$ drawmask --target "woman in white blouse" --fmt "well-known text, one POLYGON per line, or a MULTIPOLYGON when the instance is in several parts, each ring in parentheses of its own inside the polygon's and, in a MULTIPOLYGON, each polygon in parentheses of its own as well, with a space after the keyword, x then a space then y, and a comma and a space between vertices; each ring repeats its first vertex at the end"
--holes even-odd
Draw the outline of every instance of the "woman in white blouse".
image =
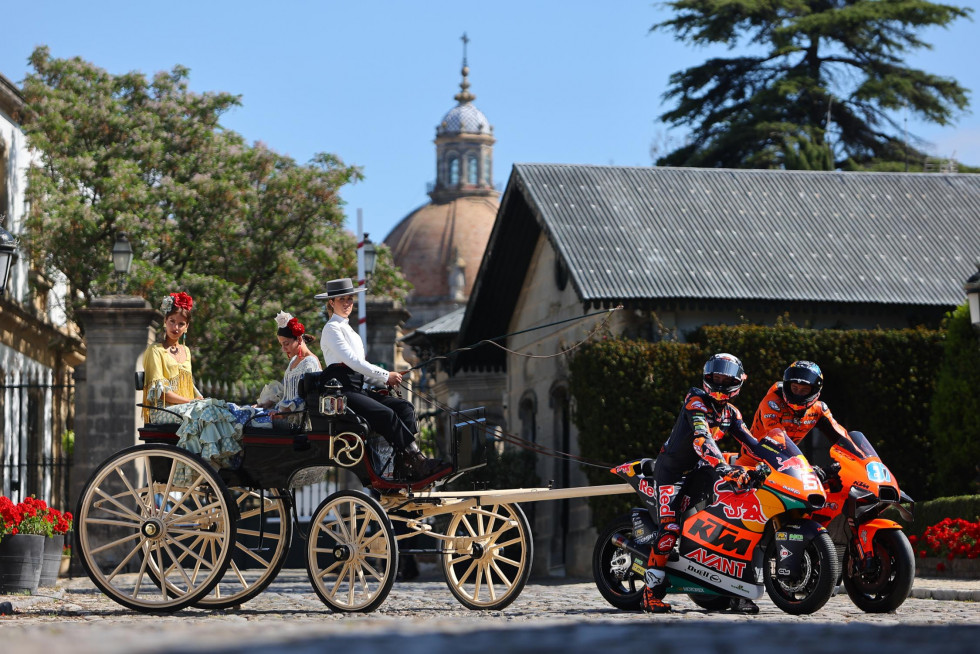
POLYGON ((298 385, 304 374, 321 370, 320 361, 307 345, 315 339, 312 335, 306 333, 304 325, 289 313, 281 311, 276 315, 277 331, 277 339, 283 352, 290 359, 283 378, 281 395, 270 400, 260 401, 258 406, 269 409, 271 419, 283 418, 293 425, 302 423, 302 412, 305 406, 304 398, 300 397, 298 385))
POLYGON ((348 323, 354 304, 354 295, 366 289, 354 287, 350 278, 327 281, 327 291, 314 297, 325 301, 329 319, 323 329, 320 341, 324 359, 325 374, 341 383, 350 408, 367 421, 373 430, 385 438, 399 454, 396 460, 396 476, 418 480, 434 478, 450 471, 450 466, 438 460, 426 458, 418 448, 415 436, 418 429, 413 404, 400 398, 363 389, 364 381, 376 386, 397 386, 403 379, 399 372, 386 370, 367 361, 363 344, 358 334, 348 323))

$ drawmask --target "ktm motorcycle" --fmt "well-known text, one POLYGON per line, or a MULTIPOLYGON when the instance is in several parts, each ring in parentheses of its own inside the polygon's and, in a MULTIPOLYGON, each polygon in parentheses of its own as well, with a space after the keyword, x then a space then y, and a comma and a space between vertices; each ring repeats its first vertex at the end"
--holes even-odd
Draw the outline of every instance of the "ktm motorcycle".
POLYGON ((831 446, 830 455, 833 462, 827 482, 828 499, 824 506, 815 510, 812 517, 826 527, 837 548, 841 564, 844 588, 855 605, 863 611, 871 613, 892 612, 909 596, 915 575, 914 553, 908 539, 897 522, 880 517, 886 508, 894 505, 905 520, 912 522, 913 514, 903 503, 914 507, 914 501, 901 491, 896 480, 862 432, 851 431, 831 446))
MULTIPOLYGON (((699 468, 683 481, 689 488, 679 490, 692 499, 693 505, 684 511, 681 535, 665 566, 669 593, 687 593, 697 606, 710 610, 727 609, 732 598, 759 599, 765 592, 780 609, 791 614, 810 614, 821 608, 834 592, 840 573, 838 555, 827 529, 809 516, 825 505, 826 497, 817 475, 793 441, 778 427, 750 445, 762 463, 750 472, 751 481, 747 488, 737 489, 709 468, 699 468), (703 494, 691 487, 692 482, 705 488, 703 494)), ((657 531, 658 500, 653 481, 653 459, 643 459, 625 463, 611 470, 634 488, 644 505, 614 520, 600 532, 593 554, 593 576, 599 592, 611 605, 624 610, 640 610, 647 562, 657 531)))

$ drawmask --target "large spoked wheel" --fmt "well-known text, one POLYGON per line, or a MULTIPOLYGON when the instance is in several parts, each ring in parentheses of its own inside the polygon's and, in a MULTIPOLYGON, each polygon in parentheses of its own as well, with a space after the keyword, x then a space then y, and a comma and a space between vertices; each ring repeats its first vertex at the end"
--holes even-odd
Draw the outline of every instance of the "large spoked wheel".
POLYGON ((853 603, 863 611, 871 613, 881 613, 895 611, 909 595, 913 584, 915 573, 915 563, 912 548, 905 534, 898 530, 884 530, 877 533, 873 539, 874 555, 866 572, 850 571, 851 561, 845 561, 848 568, 843 580, 844 586, 853 603))
POLYGON ((285 563, 292 537, 292 527, 288 490, 280 489, 265 492, 232 486, 229 491, 237 506, 239 517, 236 527, 237 534, 234 553, 225 574, 208 595, 194 603, 198 608, 223 609, 242 604, 254 598, 273 582, 285 563))
POLYGON ((632 520, 628 514, 614 519, 600 534, 594 547, 592 564, 594 581, 601 595, 612 605, 620 610, 635 611, 641 610, 644 579, 632 567, 633 559, 631 554, 625 550, 614 545, 612 539, 614 535, 621 535, 629 539, 633 538, 632 520))
POLYGON ((840 571, 840 565, 834 545, 828 533, 822 532, 812 539, 804 550, 800 573, 797 577, 791 578, 777 576, 777 543, 773 540, 767 546, 763 568, 765 585, 770 598, 784 612, 795 615, 810 614, 821 608, 832 597, 840 571))
POLYGON ((196 455, 168 445, 141 445, 121 451, 103 463, 84 486, 76 512, 76 537, 82 564, 93 583, 120 605, 142 612, 172 612, 190 605, 204 597, 220 581, 234 549, 236 512, 225 485, 212 468, 196 455))
POLYGON ((480 506, 453 513, 446 533, 452 538, 444 544, 441 559, 443 572, 449 589, 459 602, 470 609, 502 609, 514 601, 526 585, 533 557, 533 545, 528 522, 521 508, 515 504, 496 504, 489 506, 480 506))
POLYGON ((330 495, 321 502, 311 519, 307 556, 307 569, 313 588, 322 601, 335 611, 348 612, 369 612, 375 610, 387 597, 396 579, 398 551, 394 531, 387 515, 376 501, 360 491, 344 490, 330 495))

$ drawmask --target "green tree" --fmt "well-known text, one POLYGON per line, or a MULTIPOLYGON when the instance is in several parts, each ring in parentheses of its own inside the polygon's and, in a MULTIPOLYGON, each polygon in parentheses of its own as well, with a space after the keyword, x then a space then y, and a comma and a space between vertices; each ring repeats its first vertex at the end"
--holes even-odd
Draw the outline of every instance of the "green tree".
POLYGON ((720 44, 745 53, 731 58, 712 58, 698 66, 672 74, 664 98, 675 106, 659 117, 671 126, 691 129, 690 141, 656 160, 661 165, 743 168, 868 168, 925 157, 917 151, 909 149, 893 113, 906 108, 926 121, 945 125, 968 106, 968 92, 954 80, 905 66, 902 58, 912 50, 931 47, 915 34, 924 27, 946 26, 958 18, 969 18, 972 9, 918 0, 675 0, 663 3, 675 11, 674 17, 652 27, 695 45, 720 44))
MULTIPOLYGON (((239 134, 221 127, 220 116, 240 104, 238 97, 225 93, 190 93, 187 69, 179 66, 150 80, 138 71, 116 76, 80 59, 56 59, 42 46, 30 58, 33 70, 24 83, 25 107, 24 130, 39 159, 29 172, 27 196, 31 206, 25 241, 35 265, 68 284, 66 312, 70 318, 94 296, 115 291, 110 252, 117 232, 128 233, 136 255, 126 291, 147 298, 155 307, 166 293, 180 289, 194 295, 196 306, 188 338, 194 350, 197 375, 229 380, 267 380, 281 374, 282 361, 274 336, 274 316, 281 308, 298 316, 311 332, 323 325, 322 305, 312 298, 326 279, 354 275, 356 250, 355 237, 345 230, 339 188, 361 178, 360 171, 330 154, 318 154, 305 166, 258 143, 249 146, 239 134)), ((388 250, 380 248, 378 271, 371 283, 375 294, 400 294, 407 285, 393 268, 388 250)))

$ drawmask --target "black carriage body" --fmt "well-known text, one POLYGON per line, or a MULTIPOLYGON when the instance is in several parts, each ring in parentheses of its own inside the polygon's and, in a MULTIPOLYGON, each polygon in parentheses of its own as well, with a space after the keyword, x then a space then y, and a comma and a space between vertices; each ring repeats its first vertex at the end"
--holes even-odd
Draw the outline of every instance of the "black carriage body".
MULTIPOLYGON (((431 484, 432 480, 407 481, 396 479, 384 471, 393 469, 392 455, 380 456, 368 446, 381 438, 372 432, 365 421, 347 409, 340 384, 322 372, 305 373, 298 388, 306 403, 304 422, 307 428, 259 428, 246 425, 244 429, 240 464, 233 468, 223 468, 218 473, 228 485, 257 489, 287 488, 293 475, 306 468, 323 466, 349 468, 363 485, 382 491, 405 489, 418 490, 431 484)), ((463 411, 453 425, 450 452, 453 472, 441 481, 448 481, 469 470, 486 464, 488 439, 483 408, 463 411)), ((178 424, 148 424, 139 430, 143 442, 176 445, 178 424)))

